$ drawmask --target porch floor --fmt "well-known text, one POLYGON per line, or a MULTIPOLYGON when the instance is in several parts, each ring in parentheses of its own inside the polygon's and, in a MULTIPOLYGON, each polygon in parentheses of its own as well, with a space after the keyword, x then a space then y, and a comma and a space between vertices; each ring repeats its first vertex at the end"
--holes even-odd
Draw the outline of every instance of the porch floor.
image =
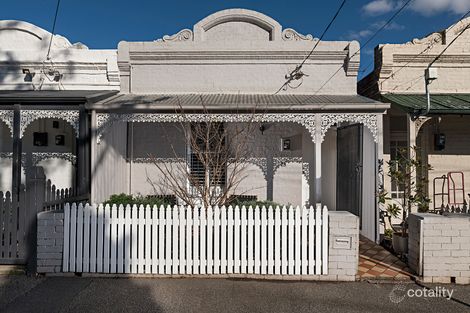
POLYGON ((359 255, 358 279, 374 279, 397 280, 410 280, 413 276, 406 264, 386 249, 372 241, 362 236, 360 238, 359 250, 360 256, 359 255))

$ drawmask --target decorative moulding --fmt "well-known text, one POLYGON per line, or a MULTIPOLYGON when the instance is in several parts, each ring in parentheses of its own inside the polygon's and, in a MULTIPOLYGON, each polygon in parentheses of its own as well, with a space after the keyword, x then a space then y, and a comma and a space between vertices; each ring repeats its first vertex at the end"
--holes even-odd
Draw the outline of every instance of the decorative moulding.
POLYGON ((59 119, 63 120, 67 122, 74 128, 77 139, 79 135, 79 110, 22 110, 20 114, 21 114, 20 131, 20 137, 22 138, 28 126, 33 122, 39 119, 59 119))
MULTIPOLYGON (((312 35, 310 34, 304 35, 299 33, 295 30, 291 28, 287 28, 283 30, 282 35, 282 39, 286 41, 314 41, 314 39, 312 35)), ((315 41, 318 41, 318 39, 315 39, 315 41)))
POLYGON ((9 129, 10 131, 10 135, 13 136, 13 118, 14 114, 13 110, 0 110, 0 120, 4 122, 9 129))
POLYGON ((406 43, 406 45, 413 45, 428 44, 443 43, 443 33, 439 32, 435 32, 437 33, 433 33, 426 37, 422 38, 415 38, 411 41, 406 43))
POLYGON ((235 122, 263 122, 267 123, 272 122, 291 122, 299 124, 305 127, 309 132, 314 141, 315 127, 315 114, 311 113, 269 114, 207 114, 203 113, 199 114, 165 114, 151 113, 147 114, 137 113, 132 114, 106 113, 97 113, 97 141, 99 144, 105 130, 115 122, 156 122, 158 123, 173 122, 183 123, 188 122, 235 122))
POLYGON ((333 113, 329 114, 321 114, 321 142, 323 142, 326 133, 330 127, 338 123, 343 122, 351 122, 363 124, 365 126, 370 130, 373 136, 375 142, 378 142, 378 124, 377 119, 379 118, 377 114, 371 113, 333 113))
POLYGON ((162 37, 164 38, 158 39, 157 38, 156 42, 175 42, 188 41, 192 41, 193 39, 193 32, 189 29, 184 29, 173 35, 166 35, 162 37))

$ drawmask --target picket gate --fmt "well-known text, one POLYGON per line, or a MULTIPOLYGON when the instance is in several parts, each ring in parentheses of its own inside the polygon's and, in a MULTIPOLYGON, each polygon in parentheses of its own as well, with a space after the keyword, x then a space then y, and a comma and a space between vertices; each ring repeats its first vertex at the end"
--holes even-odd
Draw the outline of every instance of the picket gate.
POLYGON ((64 239, 63 272, 187 275, 217 275, 240 274, 275 275, 328 275, 328 211, 326 206, 306 207, 223 207, 196 208, 177 206, 158 207, 121 205, 117 206, 80 204, 65 204, 64 211, 64 239))

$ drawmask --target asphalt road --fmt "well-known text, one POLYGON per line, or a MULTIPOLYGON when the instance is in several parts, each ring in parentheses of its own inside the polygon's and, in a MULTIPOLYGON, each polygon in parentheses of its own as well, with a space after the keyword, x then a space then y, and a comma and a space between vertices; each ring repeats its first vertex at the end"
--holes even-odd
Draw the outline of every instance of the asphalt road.
MULTIPOLYGON (((453 290, 452 298, 448 300, 443 297, 410 297, 408 290, 423 290, 421 286, 414 284, 397 285, 390 283, 375 283, 365 282, 343 283, 317 282, 290 282, 218 279, 102 278, 55 277, 47 278, 28 278, 24 276, 0 276, 0 312, 138 312, 293 312, 297 313, 310 312, 375 312, 470 312, 470 286, 446 285, 438 285, 453 290)), ((427 286, 432 289, 437 286, 427 286)))

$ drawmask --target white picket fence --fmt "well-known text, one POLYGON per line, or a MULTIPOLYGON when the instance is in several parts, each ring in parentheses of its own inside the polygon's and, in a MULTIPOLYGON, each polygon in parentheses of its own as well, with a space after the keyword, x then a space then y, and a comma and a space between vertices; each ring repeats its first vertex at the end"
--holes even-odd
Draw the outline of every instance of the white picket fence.
POLYGON ((213 275, 236 274, 281 275, 323 275, 328 273, 328 211, 326 207, 272 207, 235 207, 193 208, 189 207, 123 206, 69 204, 65 205, 63 268, 63 272, 100 273, 140 273, 182 275, 213 275))

